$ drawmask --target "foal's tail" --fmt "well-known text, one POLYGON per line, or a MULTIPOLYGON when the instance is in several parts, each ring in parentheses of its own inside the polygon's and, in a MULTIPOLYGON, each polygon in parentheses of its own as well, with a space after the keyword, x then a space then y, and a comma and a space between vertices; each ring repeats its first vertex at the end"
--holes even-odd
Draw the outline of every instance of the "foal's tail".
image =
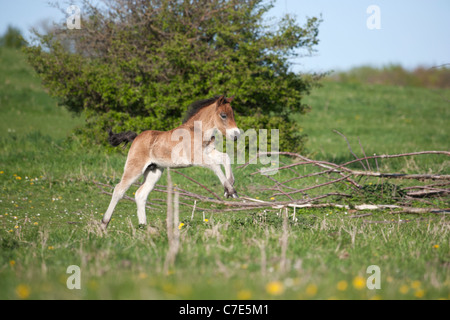
POLYGON ((121 143, 125 143, 123 147, 126 147, 127 144, 132 142, 137 136, 138 134, 134 132, 130 131, 119 133, 113 133, 111 129, 108 129, 108 133, 109 135, 108 140, 111 145, 115 147, 119 146, 121 143))

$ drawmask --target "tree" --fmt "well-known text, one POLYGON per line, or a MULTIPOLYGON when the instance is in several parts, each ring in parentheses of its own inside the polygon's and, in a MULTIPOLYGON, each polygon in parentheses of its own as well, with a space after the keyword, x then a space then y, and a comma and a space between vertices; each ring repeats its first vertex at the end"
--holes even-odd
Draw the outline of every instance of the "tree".
POLYGON ((305 49, 309 54, 318 42, 318 27, 321 19, 309 18, 303 27, 297 25, 292 17, 286 16, 275 26, 265 23, 266 15, 273 6, 273 1, 250 0, 113 0, 105 2, 103 7, 97 7, 85 1, 82 10, 82 29, 69 29, 63 24, 47 35, 37 34, 40 44, 26 49, 30 62, 40 76, 51 94, 59 98, 60 103, 72 111, 85 113, 88 125, 80 131, 87 137, 95 137, 100 142, 106 141, 107 128, 113 127, 114 131, 129 130, 140 132, 144 130, 167 130, 180 124, 188 105, 194 101, 220 94, 236 95, 233 104, 239 128, 280 128, 280 148, 300 151, 303 146, 303 138, 298 124, 291 119, 292 113, 304 113, 309 109, 301 100, 317 82, 315 76, 305 76, 291 71, 290 59, 298 55, 298 49, 305 49))
POLYGON ((12 26, 8 26, 7 30, 4 35, 0 37, 0 47, 19 48, 20 48, 26 45, 27 43, 24 39, 22 35, 20 30, 12 26))

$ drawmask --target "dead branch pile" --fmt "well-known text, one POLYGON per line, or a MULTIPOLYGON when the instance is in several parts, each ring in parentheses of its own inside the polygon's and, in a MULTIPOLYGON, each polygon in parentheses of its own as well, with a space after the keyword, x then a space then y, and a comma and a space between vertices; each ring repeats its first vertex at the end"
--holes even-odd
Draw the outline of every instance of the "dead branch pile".
MULTIPOLYGON (((414 208, 407 202, 412 200, 427 202, 429 197, 439 197, 448 203, 450 191, 450 175, 442 174, 412 174, 380 172, 378 162, 382 159, 390 159, 423 155, 450 156, 450 151, 426 151, 387 155, 378 155, 358 157, 353 153, 349 145, 350 152, 354 155, 355 159, 341 164, 311 159, 296 153, 286 152, 276 152, 258 153, 256 157, 271 155, 283 155, 293 157, 293 162, 274 169, 280 171, 287 170, 291 171, 289 179, 282 181, 275 179, 276 175, 267 175, 269 169, 247 172, 251 161, 236 168, 248 176, 261 175, 265 176, 270 183, 263 186, 258 186, 261 190, 273 192, 269 201, 263 200, 248 196, 240 192, 240 198, 236 200, 225 200, 203 184, 191 177, 176 170, 170 170, 176 174, 182 176, 202 189, 203 193, 195 193, 177 186, 176 190, 179 195, 181 205, 204 211, 235 211, 268 208, 280 209, 288 207, 297 208, 313 208, 332 207, 356 210, 397 209, 401 212, 414 213, 449 213, 450 209, 422 208, 414 208), (370 177, 378 178, 378 183, 382 187, 389 181, 403 179, 417 182, 412 185, 402 188, 402 197, 394 204, 346 204, 346 199, 350 199, 366 188, 360 181, 370 177), (316 182, 301 188, 294 186, 297 181, 313 177, 316 182), (315 170, 309 170, 307 174, 300 173, 298 169, 309 165, 315 170), (349 167, 357 162, 364 170, 356 170, 349 167), (341 185, 338 191, 330 191, 330 187, 341 185), (327 199, 341 199, 339 203, 327 201, 327 199), (201 207, 202 203, 211 205, 205 208, 201 207), (372 159, 372 167, 368 161, 372 159), (319 182, 319 176, 323 181, 319 182), (314 191, 314 195, 309 194, 314 191)), ((166 196, 160 199, 152 199, 146 203, 150 206, 158 206, 165 207, 166 196)), ((104 194, 111 195, 112 185, 95 182, 104 194)), ((152 192, 168 193, 168 187, 163 185, 157 185, 152 192)), ((135 201, 132 197, 125 196, 125 199, 135 201)), ((393 195, 398 190, 393 189, 393 195)), ((391 184, 396 188, 397 184, 391 184)))

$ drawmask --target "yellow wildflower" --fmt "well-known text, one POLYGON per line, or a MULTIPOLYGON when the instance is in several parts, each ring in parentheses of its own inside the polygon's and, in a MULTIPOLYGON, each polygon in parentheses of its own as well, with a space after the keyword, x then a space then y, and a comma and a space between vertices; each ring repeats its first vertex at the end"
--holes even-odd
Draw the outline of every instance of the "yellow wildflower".
POLYGON ((139 279, 143 279, 142 280, 147 278, 148 276, 146 273, 142 272, 139 274, 139 279))
POLYGON ((251 299, 252 295, 250 290, 242 289, 244 290, 240 290, 237 294, 237 299, 240 300, 247 300, 251 299))
POLYGON ((318 290, 317 286, 314 284, 309 284, 306 289, 306 294, 311 297, 316 295, 318 290))
POLYGON ((180 231, 185 224, 184 223, 180 223, 178 227, 178 228, 180 231))
POLYGON ((421 298, 425 295, 425 291, 422 289, 418 289, 420 290, 416 290, 414 295, 416 296, 414 297, 421 298))
POLYGON ((337 284, 337 286, 336 286, 339 291, 344 291, 348 288, 348 284, 347 281, 343 280, 341 282, 340 280, 337 284))
POLYGON ((16 291, 17 296, 21 299, 27 299, 29 296, 31 291, 29 286, 27 285, 19 284, 21 285, 17 286, 16 291))
POLYGON ((355 289, 359 290, 363 289, 366 285, 366 282, 364 278, 360 276, 358 276, 354 278, 352 283, 355 289))
POLYGON ((419 289, 421 285, 421 282, 417 280, 416 280, 411 283, 411 287, 414 289, 419 289))
POLYGON ((266 286, 266 292, 272 295, 279 295, 283 293, 284 289, 283 284, 279 281, 271 281, 273 282, 269 282, 266 286))
POLYGON ((402 285, 399 289, 399 291, 401 294, 405 294, 408 293, 409 289, 410 288, 406 285, 402 285))

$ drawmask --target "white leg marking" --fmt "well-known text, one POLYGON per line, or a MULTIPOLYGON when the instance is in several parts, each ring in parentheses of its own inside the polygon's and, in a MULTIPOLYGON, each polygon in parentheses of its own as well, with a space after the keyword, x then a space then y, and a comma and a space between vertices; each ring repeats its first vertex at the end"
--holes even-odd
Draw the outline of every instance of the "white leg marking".
POLYGON ((146 225, 146 216, 145 209, 146 201, 150 192, 151 192, 160 178, 164 170, 164 169, 160 168, 156 168, 152 170, 147 169, 144 174, 144 182, 137 191, 135 195, 136 202, 137 206, 137 213, 139 224, 146 225))
POLYGON ((225 170, 225 174, 226 178, 233 187, 234 183, 234 176, 232 172, 231 164, 231 160, 228 154, 226 153, 222 153, 214 149, 214 150, 207 154, 211 163, 216 164, 223 165, 225 170))

